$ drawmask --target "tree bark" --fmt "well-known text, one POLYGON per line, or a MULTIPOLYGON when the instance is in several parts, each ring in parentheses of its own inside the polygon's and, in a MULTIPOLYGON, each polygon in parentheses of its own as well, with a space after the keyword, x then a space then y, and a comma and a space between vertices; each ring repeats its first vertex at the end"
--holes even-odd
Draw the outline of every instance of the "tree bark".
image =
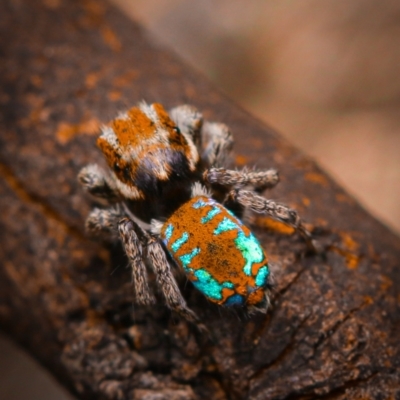
POLYGON ((2 329, 52 372, 56 378, 80 399, 361 399, 400 399, 400 309, 399 280, 400 240, 371 216, 310 160, 275 133, 225 98, 201 76, 149 40, 144 31, 104 1, 10 0, 0 2, 1 83, 0 184, 1 221, 0 320, 2 329), (255 315, 237 314, 211 305, 189 285, 181 285, 190 307, 201 317, 210 332, 210 337, 203 336, 192 326, 169 312, 159 296, 157 306, 149 308, 134 305, 130 271, 120 245, 96 243, 85 236, 83 223, 92 205, 77 183, 76 176, 80 168, 91 162, 102 163, 102 157, 94 144, 99 125, 142 99, 170 107, 184 103, 194 104, 210 119, 228 124, 234 133, 237 165, 256 165, 259 169, 275 167, 280 171, 281 183, 272 191, 265 194, 295 207, 326 250, 322 255, 307 254, 304 240, 290 230, 265 218, 253 218, 252 228, 268 252, 276 282, 269 313, 255 315))

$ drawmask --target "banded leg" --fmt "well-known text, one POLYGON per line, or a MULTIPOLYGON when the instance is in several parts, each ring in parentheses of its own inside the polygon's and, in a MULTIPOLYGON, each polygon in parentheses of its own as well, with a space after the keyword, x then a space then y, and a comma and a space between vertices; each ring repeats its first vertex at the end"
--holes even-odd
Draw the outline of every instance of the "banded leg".
POLYGON ((118 191, 114 182, 103 169, 96 164, 90 164, 85 167, 79 172, 78 176, 78 180, 83 187, 87 191, 98 199, 103 201, 103 203, 107 204, 111 204, 119 201, 120 197, 118 191))
POLYGON ((297 212, 287 206, 262 197, 251 191, 241 190, 232 190, 229 194, 229 198, 247 208, 248 208, 257 213, 262 213, 270 215, 271 217, 281 221, 293 227, 302 235, 310 249, 317 252, 317 246, 310 233, 304 226, 297 212))
POLYGON ((203 122, 203 118, 201 113, 194 107, 189 105, 181 105, 170 110, 169 114, 171 118, 176 124, 180 130, 184 135, 189 135, 193 142, 196 146, 199 151, 201 148, 201 137, 200 133, 203 122))
POLYGON ((156 274, 157 283, 164 295, 168 307, 179 314, 187 320, 193 323, 199 324, 199 319, 193 311, 188 308, 185 300, 182 295, 174 278, 163 248, 156 238, 151 238, 151 239, 148 245, 148 256, 156 274))
POLYGON ((223 168, 211 168, 205 171, 203 177, 205 181, 211 184, 216 183, 225 186, 232 186, 237 189, 244 186, 249 185, 253 186, 256 190, 260 190, 274 187, 279 181, 278 172, 274 169, 270 169, 263 171, 250 171, 245 168, 241 170, 231 170, 223 168))
POLYGON ((117 239, 117 233, 118 221, 126 215, 123 209, 120 205, 117 205, 106 209, 94 208, 91 212, 86 220, 85 227, 87 232, 92 236, 97 237, 101 237, 105 239, 117 239))
POLYGON ((224 166, 233 146, 233 138, 229 129, 226 125, 221 123, 217 123, 205 122, 202 129, 202 135, 206 142, 206 147, 202 155, 202 159, 210 166, 224 166))
POLYGON ((138 304, 149 305, 155 303, 155 298, 151 293, 148 284, 146 267, 143 260, 143 251, 139 236, 144 236, 144 233, 136 223, 130 219, 125 217, 118 222, 118 229, 124 248, 129 260, 132 270, 132 274, 135 290, 136 300, 138 304))

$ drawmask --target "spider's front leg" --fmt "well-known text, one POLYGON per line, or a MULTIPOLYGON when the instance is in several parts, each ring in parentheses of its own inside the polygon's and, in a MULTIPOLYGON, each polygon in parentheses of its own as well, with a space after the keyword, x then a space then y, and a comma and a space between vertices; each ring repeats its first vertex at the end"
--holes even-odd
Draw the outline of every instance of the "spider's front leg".
POLYGON ((228 160, 228 157, 233 147, 233 137, 227 125, 220 123, 211 122, 205 121, 201 131, 202 138, 206 143, 206 147, 201 157, 206 164, 210 166, 224 166, 228 160))
POLYGON ((210 184, 219 184, 223 186, 230 186, 237 189, 244 186, 251 185, 255 190, 260 191, 264 189, 271 188, 275 186, 279 181, 278 171, 274 169, 270 169, 262 171, 250 171, 245 168, 241 170, 231 170, 223 168, 214 168, 214 167, 205 171, 203 175, 204 180, 210 184))
POLYGON ((104 239, 109 239, 113 240, 117 239, 118 230, 117 232, 118 221, 124 217, 125 213, 122 207, 118 204, 113 206, 106 209, 94 208, 90 213, 86 220, 85 225, 86 230, 90 236, 96 237, 100 237, 104 239))
MULTIPOLYGON (((275 169, 271 169, 263 171, 252 171, 245 168, 241 170, 233 170, 222 168, 218 168, 212 167, 204 172, 203 177, 204 181, 210 185, 216 184, 226 188, 226 194, 231 187, 238 189, 245 186, 250 186, 259 192, 265 189, 274 187, 279 181, 278 173, 275 169)), ((242 218, 245 207, 229 196, 224 201, 224 206, 234 213, 238 218, 242 218)))
POLYGON ((302 235, 310 249, 315 252, 319 252, 318 246, 315 240, 313 240, 311 233, 306 229, 296 211, 283 204, 269 200, 251 191, 234 189, 230 192, 228 197, 230 200, 238 203, 244 207, 249 209, 257 213, 267 214, 273 218, 283 222, 293 227, 302 235))
POLYGON ((201 128, 203 123, 203 119, 202 115, 194 106, 188 105, 180 105, 170 110, 169 114, 171 118, 176 124, 180 130, 184 135, 188 135, 193 142, 199 151, 201 145, 201 128))
POLYGON ((114 181, 101 167, 96 164, 90 164, 83 168, 82 168, 78 175, 78 180, 85 190, 91 194, 103 203, 107 204, 112 204, 118 202, 120 198, 119 194, 114 181))

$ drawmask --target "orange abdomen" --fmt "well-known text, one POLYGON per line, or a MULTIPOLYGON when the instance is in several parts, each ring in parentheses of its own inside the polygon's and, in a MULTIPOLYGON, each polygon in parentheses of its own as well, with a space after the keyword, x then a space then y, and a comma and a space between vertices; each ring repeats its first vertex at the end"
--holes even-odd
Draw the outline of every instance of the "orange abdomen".
POLYGON ((164 224, 161 231, 161 237, 170 254, 175 261, 184 271, 195 287, 203 293, 210 301, 223 305, 259 305, 263 303, 265 298, 265 290, 269 282, 269 269, 265 253, 258 241, 248 228, 228 210, 223 206, 212 199, 204 196, 197 196, 181 206, 164 224))

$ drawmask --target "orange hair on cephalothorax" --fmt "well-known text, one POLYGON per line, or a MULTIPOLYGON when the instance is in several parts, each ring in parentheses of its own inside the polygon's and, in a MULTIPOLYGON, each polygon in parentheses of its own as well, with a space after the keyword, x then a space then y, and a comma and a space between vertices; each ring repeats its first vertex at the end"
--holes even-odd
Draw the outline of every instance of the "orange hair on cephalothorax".
POLYGON ((98 138, 97 143, 104 155, 108 164, 118 179, 117 186, 130 198, 136 198, 138 191, 151 197, 157 195, 160 182, 167 182, 171 176, 185 176, 190 180, 189 175, 195 171, 199 157, 197 150, 189 137, 182 133, 161 104, 151 104, 142 103, 138 106, 133 107, 124 113, 120 113, 115 119, 102 128, 102 135, 98 138))
MULTIPOLYGON (((192 150, 189 145, 184 135, 177 129, 176 124, 172 120, 169 115, 161 104, 155 103, 153 107, 159 117, 160 123, 164 128, 168 131, 169 137, 168 137, 171 148, 177 151, 182 151, 189 160, 193 157, 192 150)), ((194 162, 198 162, 195 159, 194 162)))

